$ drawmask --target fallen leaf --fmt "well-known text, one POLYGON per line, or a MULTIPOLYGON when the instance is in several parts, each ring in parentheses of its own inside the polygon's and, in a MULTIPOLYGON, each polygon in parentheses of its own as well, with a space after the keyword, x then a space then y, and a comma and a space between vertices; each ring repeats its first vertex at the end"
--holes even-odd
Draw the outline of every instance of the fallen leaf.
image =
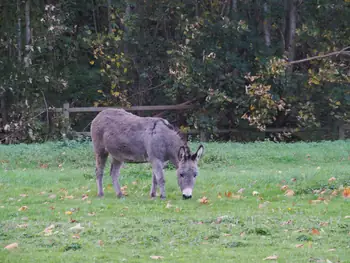
POLYGON ((262 260, 277 260, 278 258, 278 256, 277 255, 274 255, 267 257, 262 260))
POLYGON ((320 222, 320 224, 318 225, 323 226, 328 226, 329 223, 327 222, 320 222))
POLYGON ((321 203, 321 200, 309 200, 309 204, 317 204, 321 203))
POLYGON ((26 194, 20 194, 20 197, 28 197, 28 195, 26 194))
POLYGON ((314 228, 312 230, 312 235, 320 235, 320 234, 319 230, 318 230, 314 228))
POLYGON ((240 234, 240 238, 241 236, 242 238, 245 236, 245 232, 241 232, 240 234))
POLYGON ((66 196, 63 198, 68 199, 73 199, 75 197, 71 195, 70 196, 66 196))
POLYGON ((291 220, 287 220, 289 221, 285 221, 281 223, 281 226, 285 225, 289 225, 293 223, 293 221, 291 220))
POLYGON ((343 191, 343 197, 346 198, 350 198, 350 187, 346 187, 343 191))
POLYGON ((172 204, 171 206, 170 201, 168 201, 166 207, 168 209, 172 207, 172 204))
POLYGON ((45 228, 43 232, 46 234, 44 235, 51 235, 52 233, 52 231, 55 227, 55 225, 51 224, 49 227, 45 228))
POLYGON ((207 197, 203 196, 205 197, 203 197, 200 199, 199 200, 200 203, 203 204, 208 204, 209 201, 207 197))
POLYGON ((264 203, 259 204, 258 208, 260 209, 264 208, 268 206, 270 202, 269 201, 265 201, 264 203))
POLYGON ((56 197, 56 195, 54 194, 52 194, 47 197, 51 199, 57 198, 56 197))
POLYGON ((333 190, 335 191, 332 191, 331 196, 333 196, 333 197, 338 195, 338 191, 337 190, 333 190))
POLYGON ((253 191, 252 194, 254 196, 259 195, 259 192, 255 191, 253 191))
POLYGON ((227 193, 225 190, 225 196, 229 198, 232 197, 232 192, 228 191, 227 193))
POLYGON ((220 199, 222 198, 221 192, 220 194, 219 192, 217 197, 220 199))
POLYGON ((27 228, 28 226, 28 224, 24 223, 26 224, 21 224, 17 225, 17 228, 27 228))
POLYGON ((23 206, 19 208, 18 211, 24 211, 28 209, 28 207, 27 206, 23 206))
POLYGON ((305 245, 303 244, 298 244, 294 246, 297 248, 301 248, 305 245))
POLYGON ((154 256, 150 256, 150 258, 156 260, 162 259, 165 257, 161 256, 157 256, 153 255, 154 256))
POLYGON ((78 234, 73 234, 72 238, 75 239, 80 239, 80 235, 78 234))
POLYGON ((84 230, 84 226, 83 228, 80 224, 80 223, 75 226, 70 228, 71 231, 77 233, 79 233, 84 230))
POLYGON ((82 197, 83 202, 84 200, 88 199, 88 195, 87 194, 83 194, 82 197))
POLYGON ((66 211, 65 214, 68 215, 72 215, 72 211, 66 211))
POLYGON ((50 206, 49 209, 54 210, 55 210, 55 207, 54 206, 50 206))
POLYGON ((332 248, 327 251, 331 252, 336 251, 336 249, 334 248, 332 248))
POLYGON ((296 178, 292 178, 291 180, 292 182, 296 182, 298 180, 296 178))
POLYGON ((217 218, 215 223, 218 224, 220 224, 222 221, 223 217, 219 217, 217 218))
POLYGON ((39 195, 43 195, 47 192, 44 191, 42 192, 40 192, 39 195))
POLYGON ((59 164, 58 167, 58 168, 62 168, 63 164, 59 164))
POLYGON ((294 196, 295 194, 295 192, 293 190, 289 189, 285 192, 285 194, 284 195, 288 197, 294 196))
POLYGON ((175 210, 176 212, 180 212, 181 210, 182 209, 177 207, 175 210))
POLYGON ((127 196, 128 194, 126 189, 128 188, 126 184, 125 186, 121 187, 121 191, 124 196, 127 196))
POLYGON ((350 216, 346 216, 343 218, 347 219, 350 219, 350 216))
POLYGON ((10 250, 17 248, 18 248, 18 243, 14 243, 10 244, 4 247, 5 249, 10 250))
POLYGON ((132 183, 133 185, 137 185, 137 181, 133 181, 132 183))
POLYGON ((243 193, 245 189, 246 188, 242 188, 238 190, 237 193, 239 194, 243 194, 243 193))
POLYGON ((98 240, 98 245, 100 246, 104 246, 104 242, 102 240, 98 240))
POLYGON ((282 191, 286 191, 288 189, 288 185, 284 185, 280 188, 282 191))
POLYGON ((40 164, 40 168, 46 169, 47 167, 48 169, 48 164, 40 164))
POLYGON ((232 236, 232 234, 223 233, 225 234, 223 235, 227 237, 228 236, 232 236))
POLYGON ((319 165, 316 169, 318 170, 322 168, 320 167, 319 165))
POLYGON ((334 177, 332 177, 328 179, 329 184, 330 183, 336 181, 336 178, 334 177))
POLYGON ((95 216, 97 214, 94 212, 89 212, 88 215, 91 216, 95 216))

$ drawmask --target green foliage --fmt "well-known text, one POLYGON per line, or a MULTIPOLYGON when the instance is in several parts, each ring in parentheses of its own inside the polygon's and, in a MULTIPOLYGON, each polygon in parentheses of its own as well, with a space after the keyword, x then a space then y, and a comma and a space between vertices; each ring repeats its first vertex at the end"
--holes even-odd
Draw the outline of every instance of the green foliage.
MULTIPOLYGON (((102 1, 60 0, 46 6, 43 1, 31 0, 29 17, 25 12, 25 1, 13 1, 5 0, 0 3, 0 95, 2 105, 0 132, 4 133, 6 123, 11 126, 3 137, 12 136, 7 142, 33 142, 62 136, 60 124, 53 130, 48 128, 45 111, 39 114, 45 107, 61 107, 66 100, 75 106, 109 105, 114 106, 173 104, 195 100, 196 110, 185 114, 186 123, 180 123, 188 128, 197 128, 214 131, 218 128, 244 127, 248 124, 261 129, 268 127, 311 127, 328 126, 338 120, 349 121, 350 97, 348 92, 349 78, 349 63, 345 56, 329 57, 288 66, 287 60, 321 55, 347 47, 350 34, 349 13, 349 2, 344 0, 328 1, 294 1, 298 13, 295 32, 294 57, 289 53, 289 10, 285 10, 286 0, 254 1, 102 1), (30 21, 31 42, 26 44, 27 35, 26 22, 28 17, 30 21), (271 41, 270 47, 266 42, 266 37, 271 41)), ((71 123, 90 121, 77 114, 71 123)))

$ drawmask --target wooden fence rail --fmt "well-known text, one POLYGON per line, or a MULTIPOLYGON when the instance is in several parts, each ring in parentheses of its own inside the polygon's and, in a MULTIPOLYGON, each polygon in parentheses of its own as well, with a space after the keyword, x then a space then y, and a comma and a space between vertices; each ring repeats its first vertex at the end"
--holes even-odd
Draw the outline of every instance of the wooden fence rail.
MULTIPOLYGON (((118 107, 70 107, 69 103, 65 103, 62 108, 55 108, 51 111, 58 113, 62 113, 64 118, 65 128, 67 135, 70 131, 70 113, 87 112, 100 112, 106 109, 115 108, 120 108, 129 111, 181 111, 191 109, 195 107, 186 103, 175 105, 166 105, 144 106, 118 107)), ((342 121, 337 122, 335 127, 324 127, 315 129, 297 128, 267 128, 262 132, 271 132, 275 133, 288 132, 293 133, 305 131, 330 131, 332 128, 338 135, 338 139, 345 139, 346 130, 350 130, 350 125, 345 125, 342 121)), ((259 131, 251 128, 246 129, 217 129, 212 132, 217 134, 230 133, 239 133, 248 131, 255 132, 259 131)), ((208 135, 205 131, 195 130, 192 129, 185 132, 188 134, 200 134, 200 141, 207 141, 208 135)), ((82 132, 74 131, 71 133, 79 135, 90 136, 90 132, 82 132)))

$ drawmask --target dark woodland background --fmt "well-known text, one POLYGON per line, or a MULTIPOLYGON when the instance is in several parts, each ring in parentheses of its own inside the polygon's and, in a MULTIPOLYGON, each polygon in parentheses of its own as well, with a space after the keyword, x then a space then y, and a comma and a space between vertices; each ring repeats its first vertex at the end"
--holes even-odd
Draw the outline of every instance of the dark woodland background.
MULTIPOLYGON (((62 115, 50 112, 50 107, 62 107, 63 103, 70 102, 70 107, 152 105, 168 105, 190 103, 195 108, 177 113, 169 111, 160 114, 184 129, 199 129, 214 135, 213 139, 231 139, 247 141, 257 139, 246 130, 285 127, 316 129, 329 126, 331 132, 313 133, 298 137, 285 133, 273 133, 266 136, 277 140, 300 139, 314 140, 332 138, 333 127, 340 123, 348 123, 350 115, 350 52, 346 47, 350 45, 350 1, 346 0, 191 0, 143 0, 135 1, 87 0, 0 0, 0 143, 36 142, 62 138, 62 115), (240 129, 243 133, 215 135, 215 129, 240 129), (301 62, 297 60, 315 56, 320 56, 341 50, 337 55, 301 62)), ((95 114, 78 113, 71 116, 71 126, 78 130, 89 130, 89 123, 95 114)), ((158 113, 138 112, 143 115, 154 115, 158 113)))

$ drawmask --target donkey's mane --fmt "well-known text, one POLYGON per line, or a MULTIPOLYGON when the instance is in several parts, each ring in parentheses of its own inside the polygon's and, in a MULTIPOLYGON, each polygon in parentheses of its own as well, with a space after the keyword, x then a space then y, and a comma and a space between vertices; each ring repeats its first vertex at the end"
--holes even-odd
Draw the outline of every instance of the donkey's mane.
POLYGON ((154 130, 157 124, 157 123, 162 122, 165 126, 171 130, 175 131, 177 136, 179 136, 185 147, 189 149, 189 147, 187 145, 187 136, 177 127, 167 121, 168 120, 162 119, 160 119, 156 122, 155 123, 153 129, 154 130))

